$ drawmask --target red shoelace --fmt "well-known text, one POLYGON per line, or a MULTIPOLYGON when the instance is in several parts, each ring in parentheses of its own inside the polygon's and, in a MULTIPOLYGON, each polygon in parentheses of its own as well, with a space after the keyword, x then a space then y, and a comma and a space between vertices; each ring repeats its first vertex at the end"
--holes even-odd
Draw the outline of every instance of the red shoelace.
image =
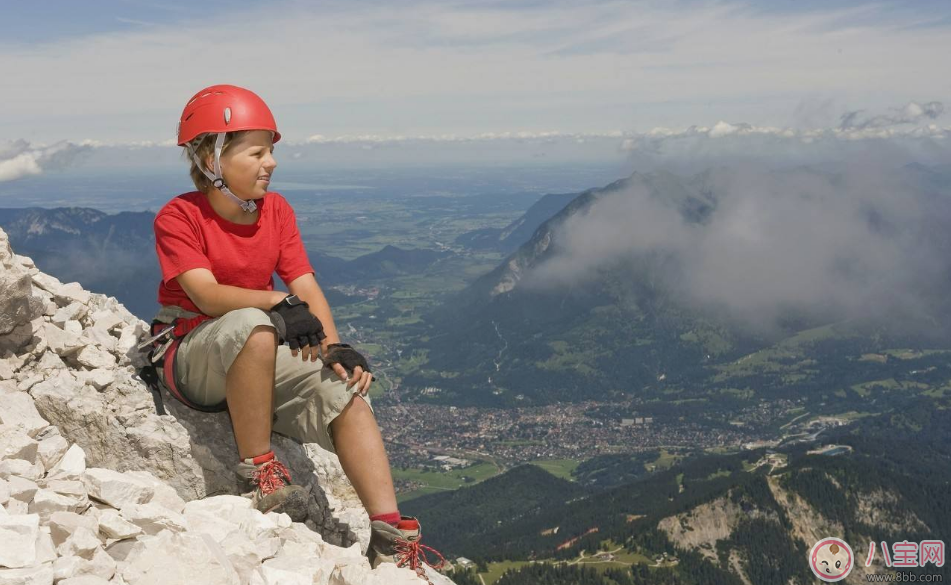
POLYGON ((412 541, 401 539, 396 542, 395 547, 398 567, 407 566, 432 585, 425 573, 423 562, 437 571, 444 567, 446 562, 443 556, 436 550, 428 546, 423 544, 418 540, 412 541), (437 556, 440 560, 435 565, 428 560, 427 556, 427 550, 437 556))
POLYGON ((268 495, 279 489, 280 489, 291 483, 291 477, 289 471, 282 463, 275 459, 273 459, 259 466, 253 473, 252 479, 260 488, 263 495, 268 495))

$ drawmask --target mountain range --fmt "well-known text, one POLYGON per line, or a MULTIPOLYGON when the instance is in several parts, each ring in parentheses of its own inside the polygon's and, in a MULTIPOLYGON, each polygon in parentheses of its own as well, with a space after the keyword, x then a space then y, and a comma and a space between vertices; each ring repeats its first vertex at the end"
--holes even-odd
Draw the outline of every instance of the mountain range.
MULTIPOLYGON (((476 485, 451 492, 426 495, 404 503, 400 508, 426 522, 429 537, 452 554, 463 554, 479 563, 485 573, 491 563, 503 563, 520 576, 511 583, 554 583, 573 566, 599 569, 590 583, 609 585, 620 583, 803 584, 816 582, 808 566, 808 551, 819 540, 830 536, 844 539, 853 548, 856 566, 847 582, 862 583, 861 574, 888 572, 879 549, 870 568, 864 567, 870 544, 940 539, 951 530, 951 512, 945 499, 951 488, 951 420, 948 399, 923 398, 911 405, 856 424, 830 430, 823 438, 840 448, 821 452, 811 444, 692 457, 670 467, 648 472, 639 457, 629 457, 628 466, 643 477, 611 486, 597 486, 578 473, 572 482, 557 478, 534 466, 523 466, 476 485), (531 570, 532 562, 550 567, 540 575, 531 570), (908 449, 916 453, 913 461, 904 456, 908 449)), ((944 569, 933 566, 908 569, 917 574, 940 572, 944 569)))
MULTIPOLYGON (((946 238, 929 238, 928 233, 941 233, 938 223, 912 226, 918 231, 903 236, 921 239, 921 246, 882 251, 894 255, 915 251, 932 260, 913 272, 905 262, 893 262, 907 277, 884 273, 881 278, 896 278, 895 286, 876 293, 893 297, 872 312, 849 300, 872 287, 846 286, 836 271, 859 282, 864 278, 842 259, 829 272, 823 285, 844 300, 842 312, 823 306, 823 296, 809 291, 810 282, 792 283, 817 301, 795 304, 731 283, 729 270, 744 279, 743 270, 725 254, 712 260, 724 264, 715 284, 751 298, 750 308, 724 294, 705 304, 692 297, 716 294, 683 285, 695 276, 683 271, 684 255, 703 255, 695 249, 669 251, 662 245, 620 252, 610 238, 637 240, 622 231, 594 244, 584 241, 602 236, 593 230, 581 236, 571 230, 611 208, 633 213, 653 208, 676 218, 687 237, 705 230, 728 201, 736 207, 733 185, 743 178, 732 170, 713 170, 687 177, 661 172, 634 175, 601 188, 584 191, 536 229, 530 239, 495 267, 425 316, 429 337, 422 345, 428 360, 404 380, 409 387, 428 389, 420 400, 460 405, 524 405, 603 398, 620 399, 634 395, 663 400, 673 392, 681 400, 707 400, 710 393, 752 390, 755 396, 812 394, 872 382, 880 372, 858 361, 862 355, 902 346, 943 351, 951 348, 951 304, 941 292, 951 272, 940 250, 950 245, 946 238), (777 307, 770 327, 753 328, 743 322, 768 321, 755 315, 771 303, 777 307), (766 359, 770 363, 738 367, 748 355, 766 359), (608 257, 598 264, 597 250, 604 248, 608 257), (921 296, 913 303, 899 304, 913 295, 921 296), (589 255, 578 257, 577 247, 585 248, 589 255)), ((937 172, 912 166, 901 173, 911 192, 908 205, 934 206, 936 218, 949 216, 949 183, 937 172)), ((833 191, 842 179, 828 171, 798 169, 767 174, 763 191, 786 189, 801 197, 799 190, 833 191)), ((847 227, 875 234, 874 243, 897 241, 897 220, 863 201, 853 205, 862 216, 847 227)), ((623 216, 609 227, 623 230, 623 216)))
MULTIPOLYGON (((156 299, 160 273, 156 256, 152 224, 156 214, 149 212, 127 212, 111 215, 89 208, 0 208, 0 224, 20 254, 32 258, 41 269, 65 282, 78 282, 85 288, 115 297, 142 320, 150 320, 159 307, 156 299)), ((319 283, 330 286, 342 284, 359 285, 384 278, 418 273, 451 253, 420 249, 405 249, 388 245, 378 251, 350 260, 343 259, 312 250, 307 251, 319 283)), ((332 306, 345 305, 360 300, 332 288, 324 288, 325 295, 332 306)), ((283 285, 275 275, 275 285, 281 289, 283 285)))

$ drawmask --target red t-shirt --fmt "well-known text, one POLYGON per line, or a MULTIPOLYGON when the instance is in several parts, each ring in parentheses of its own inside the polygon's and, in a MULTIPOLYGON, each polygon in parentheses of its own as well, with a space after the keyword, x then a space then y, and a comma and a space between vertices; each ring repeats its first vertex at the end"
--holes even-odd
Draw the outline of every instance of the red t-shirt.
POLYGON ((194 268, 205 268, 211 271, 219 284, 257 290, 274 290, 273 275, 275 271, 286 284, 313 270, 301 239, 293 209, 279 193, 269 192, 257 202, 259 215, 257 223, 249 225, 238 224, 225 220, 216 213, 202 192, 195 191, 175 197, 159 211, 154 222, 156 249, 162 274, 157 300, 163 306, 176 305, 193 312, 201 313, 174 278, 194 268))

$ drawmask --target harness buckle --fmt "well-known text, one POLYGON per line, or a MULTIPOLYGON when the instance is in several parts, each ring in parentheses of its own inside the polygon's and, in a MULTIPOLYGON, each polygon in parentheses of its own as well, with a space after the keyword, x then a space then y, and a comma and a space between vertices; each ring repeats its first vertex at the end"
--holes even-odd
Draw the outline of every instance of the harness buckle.
POLYGON ((137 349, 142 350, 162 338, 162 337, 171 333, 174 331, 174 326, 172 325, 162 330, 162 331, 157 334, 145 340, 138 344, 137 349))
POLYGON ((157 363, 165 354, 169 349, 177 340, 173 337, 168 340, 156 351, 154 351, 151 360, 153 363, 157 363))

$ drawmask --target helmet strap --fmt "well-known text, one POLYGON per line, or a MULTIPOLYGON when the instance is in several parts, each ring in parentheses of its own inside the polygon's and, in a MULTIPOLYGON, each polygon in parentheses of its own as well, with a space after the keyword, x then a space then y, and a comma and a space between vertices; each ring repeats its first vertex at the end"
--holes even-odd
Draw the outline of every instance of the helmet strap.
POLYGON ((225 183, 221 172, 220 157, 226 136, 225 132, 217 133, 215 146, 214 173, 212 173, 205 168, 203 163, 199 158, 196 151, 191 143, 187 145, 192 157, 204 175, 212 182, 213 186, 235 202, 247 213, 253 213, 257 208, 256 203, 252 200, 243 200, 232 193, 225 183))

